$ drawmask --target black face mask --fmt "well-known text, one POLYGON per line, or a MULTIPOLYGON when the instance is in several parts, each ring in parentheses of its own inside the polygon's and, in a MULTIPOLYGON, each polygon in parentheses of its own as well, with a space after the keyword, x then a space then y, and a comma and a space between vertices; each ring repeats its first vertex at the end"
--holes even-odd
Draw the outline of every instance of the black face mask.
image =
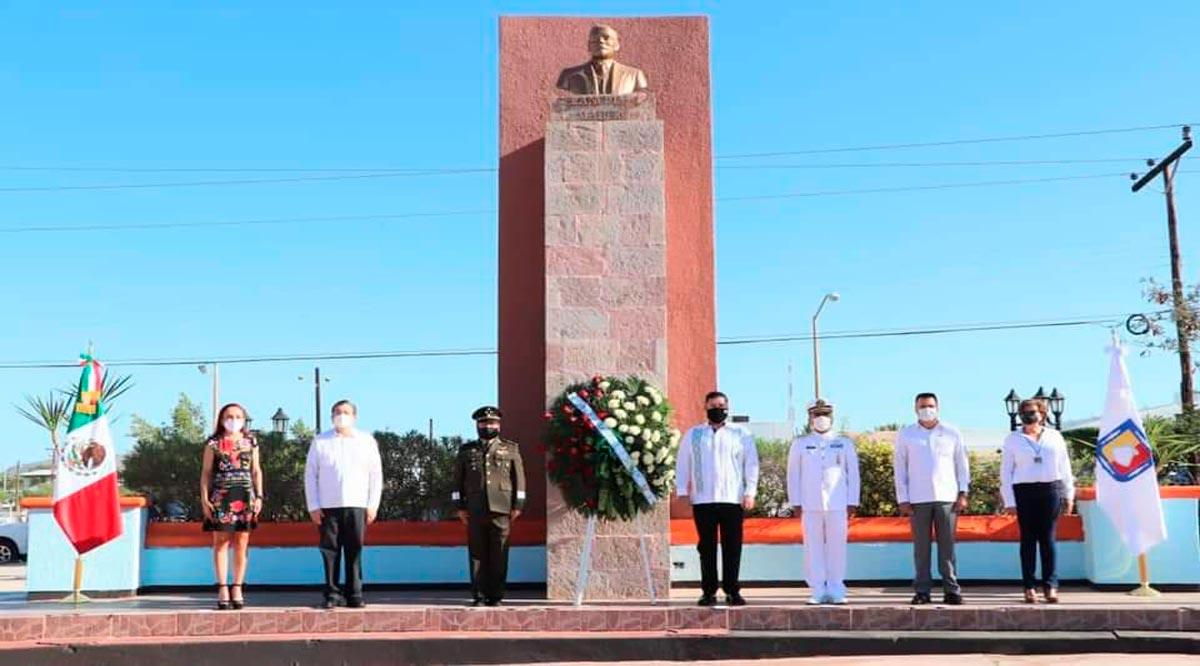
POLYGON ((1036 411, 1025 411, 1020 414, 1021 421, 1025 424, 1030 425, 1037 424, 1040 420, 1040 413, 1036 411))
POLYGON ((723 408, 714 407, 707 409, 707 418, 710 423, 723 423, 726 419, 728 415, 728 408, 723 408))
POLYGON ((490 440, 499 436, 500 432, 499 427, 488 426, 486 427, 477 427, 477 433, 482 440, 490 440))

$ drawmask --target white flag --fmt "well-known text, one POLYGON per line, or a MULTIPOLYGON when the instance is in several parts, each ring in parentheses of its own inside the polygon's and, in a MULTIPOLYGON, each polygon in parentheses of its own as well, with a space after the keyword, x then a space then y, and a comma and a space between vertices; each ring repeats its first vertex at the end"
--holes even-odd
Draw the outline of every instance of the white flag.
POLYGON ((1125 351, 1116 340, 1109 349, 1111 356, 1109 381, 1106 402, 1099 428, 1099 436, 1096 448, 1096 496, 1098 504, 1114 525, 1130 552, 1137 557, 1167 538, 1154 459, 1133 395, 1124 359, 1125 351))

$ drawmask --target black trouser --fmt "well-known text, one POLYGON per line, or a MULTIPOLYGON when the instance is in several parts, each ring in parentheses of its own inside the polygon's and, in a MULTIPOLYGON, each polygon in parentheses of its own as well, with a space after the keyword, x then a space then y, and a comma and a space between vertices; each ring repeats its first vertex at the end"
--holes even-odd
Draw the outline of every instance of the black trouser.
POLYGON ((323 559, 325 575, 325 585, 324 592, 327 598, 335 598, 340 595, 350 599, 362 599, 362 581, 361 554, 364 541, 366 526, 366 509, 358 507, 346 507, 344 508, 322 508, 322 517, 319 529, 320 535, 319 549, 323 559), (339 588, 339 579, 343 554, 345 561, 345 585, 339 588))
POLYGON ((1020 552, 1022 575, 1024 589, 1033 589, 1037 586, 1036 561, 1039 549, 1041 558, 1042 586, 1058 588, 1058 579, 1056 569, 1056 543, 1055 532, 1061 505, 1060 485, 1056 482, 1050 483, 1015 483, 1013 487, 1015 497, 1020 538, 1020 552))
POLYGON ((473 597, 477 600, 500 600, 504 597, 508 563, 510 520, 509 514, 488 512, 472 512, 468 519, 468 538, 471 584, 473 597))
POLYGON ((739 574, 743 535, 743 523, 744 513, 741 505, 732 503, 705 503, 693 505, 693 516, 699 539, 697 548, 700 556, 702 577, 702 590, 705 595, 715 595, 718 588, 717 555, 717 541, 719 528, 722 558, 722 578, 720 587, 728 596, 740 592, 739 574))

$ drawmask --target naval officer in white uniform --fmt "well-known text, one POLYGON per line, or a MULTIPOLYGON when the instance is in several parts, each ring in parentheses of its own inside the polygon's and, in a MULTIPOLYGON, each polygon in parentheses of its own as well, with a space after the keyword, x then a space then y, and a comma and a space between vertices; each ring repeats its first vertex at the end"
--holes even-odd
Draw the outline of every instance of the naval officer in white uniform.
POLYGON ((853 440, 833 432, 833 405, 817 398, 808 408, 811 433, 797 438, 792 443, 789 454, 787 483, 789 502, 803 519, 806 580, 812 594, 807 603, 814 605, 823 603, 846 604, 847 590, 844 582, 846 570, 848 519, 854 515, 860 500, 860 481, 858 460, 853 440))

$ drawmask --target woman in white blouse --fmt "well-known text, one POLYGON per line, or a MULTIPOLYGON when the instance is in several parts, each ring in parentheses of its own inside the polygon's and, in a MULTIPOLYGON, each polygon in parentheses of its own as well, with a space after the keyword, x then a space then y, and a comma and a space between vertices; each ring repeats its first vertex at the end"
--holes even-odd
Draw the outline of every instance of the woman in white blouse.
POLYGON ((1065 514, 1073 511, 1074 481, 1068 448, 1061 434, 1056 430, 1045 427, 1046 406, 1043 400, 1030 399, 1021 401, 1019 411, 1023 426, 1008 435, 1003 444, 1000 474, 1001 490, 1006 513, 1016 515, 1020 534, 1020 554, 1025 603, 1036 603, 1035 591, 1038 581, 1035 576, 1038 553, 1041 559, 1041 585, 1046 603, 1058 603, 1055 534, 1057 520, 1065 504, 1065 514))

